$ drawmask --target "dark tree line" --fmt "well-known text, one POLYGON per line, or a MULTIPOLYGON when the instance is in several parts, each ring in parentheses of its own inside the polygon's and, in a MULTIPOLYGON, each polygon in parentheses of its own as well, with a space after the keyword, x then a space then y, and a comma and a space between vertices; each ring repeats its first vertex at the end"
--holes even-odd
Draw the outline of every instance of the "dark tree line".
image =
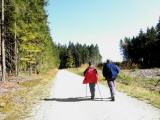
POLYGON ((156 27, 147 28, 147 31, 145 32, 144 33, 141 29, 138 35, 133 37, 134 38, 127 38, 127 37, 122 40, 120 44, 121 48, 124 58, 125 61, 129 61, 138 65, 142 67, 160 67, 160 52, 159 54, 160 48, 160 18, 159 21, 156 27))
POLYGON ((100 63, 102 58, 100 54, 99 49, 97 43, 96 45, 90 44, 92 45, 88 45, 84 44, 84 45, 77 43, 78 44, 74 44, 70 42, 69 43, 68 47, 67 45, 62 45, 58 44, 57 47, 59 52, 60 64, 59 68, 66 68, 77 67, 82 66, 80 65, 90 62, 88 61, 92 61, 95 65, 96 64, 100 63))

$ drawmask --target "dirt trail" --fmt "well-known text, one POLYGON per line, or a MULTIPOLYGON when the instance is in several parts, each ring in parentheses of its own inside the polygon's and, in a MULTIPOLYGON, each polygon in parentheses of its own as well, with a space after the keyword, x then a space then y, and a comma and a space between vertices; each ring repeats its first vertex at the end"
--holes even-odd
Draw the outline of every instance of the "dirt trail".
MULTIPOLYGON (((50 92, 50 97, 43 100, 37 109, 35 117, 32 119, 37 120, 160 120, 160 109, 155 108, 150 105, 131 97, 127 96, 126 94, 117 92, 116 97, 116 101, 114 102, 109 101, 108 96, 109 98, 109 89, 103 85, 99 85, 100 90, 102 95, 104 99, 100 99, 100 95, 98 91, 98 87, 96 85, 96 99, 94 100, 90 100, 89 97, 86 97, 86 86, 82 84, 83 77, 76 75, 65 70, 60 70, 57 75, 56 80, 50 92)), ((87 94, 89 95, 89 88, 87 94)))

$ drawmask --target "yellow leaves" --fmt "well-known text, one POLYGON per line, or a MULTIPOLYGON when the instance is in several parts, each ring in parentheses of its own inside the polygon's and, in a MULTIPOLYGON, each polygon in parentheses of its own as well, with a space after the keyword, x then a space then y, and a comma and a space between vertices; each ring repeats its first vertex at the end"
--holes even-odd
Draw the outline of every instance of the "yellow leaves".
POLYGON ((21 44, 20 48, 21 46, 21 51, 24 52, 22 59, 21 57, 20 60, 22 61, 34 64, 36 63, 36 59, 37 53, 41 52, 42 50, 37 46, 34 44, 28 43, 26 44, 21 44))
POLYGON ((23 61, 30 61, 30 58, 24 57, 19 60, 23 61))
POLYGON ((20 61, 27 62, 33 64, 37 63, 36 62, 36 59, 34 54, 30 54, 25 56, 19 59, 22 60, 20 61))
POLYGON ((20 39, 24 41, 22 42, 33 41, 39 37, 39 34, 37 32, 33 33, 32 31, 32 33, 30 32, 26 34, 26 35, 21 37, 20 39))
POLYGON ((28 57, 24 57, 19 60, 30 63, 35 64, 36 62, 35 58, 28 57))
POLYGON ((22 50, 27 52, 36 53, 41 52, 41 49, 37 46, 33 44, 22 44, 21 47, 22 50))

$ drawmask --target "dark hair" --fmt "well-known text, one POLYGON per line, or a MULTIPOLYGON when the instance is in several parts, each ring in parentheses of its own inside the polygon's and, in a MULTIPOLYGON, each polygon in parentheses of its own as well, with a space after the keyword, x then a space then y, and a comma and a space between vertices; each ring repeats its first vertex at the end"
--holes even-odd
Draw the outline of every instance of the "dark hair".
POLYGON ((108 59, 107 58, 106 63, 110 63, 110 60, 108 59))
POLYGON ((89 66, 93 65, 92 64, 91 60, 90 62, 89 60, 89 66))

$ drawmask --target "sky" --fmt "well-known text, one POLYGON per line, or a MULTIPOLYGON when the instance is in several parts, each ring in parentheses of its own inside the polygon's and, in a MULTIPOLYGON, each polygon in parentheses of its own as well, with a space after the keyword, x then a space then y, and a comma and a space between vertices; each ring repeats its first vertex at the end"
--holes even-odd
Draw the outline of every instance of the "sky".
POLYGON ((121 54, 120 47, 120 40, 126 37, 132 37, 138 35, 141 28, 144 32, 148 27, 155 26, 158 22, 160 14, 160 0, 49 0, 47 7, 46 5, 46 9, 48 16, 48 21, 50 30, 54 43, 68 44, 70 41, 74 43, 78 43, 90 45, 91 44, 98 44, 100 53, 104 62, 107 58, 113 61, 122 61, 123 58, 121 54))

